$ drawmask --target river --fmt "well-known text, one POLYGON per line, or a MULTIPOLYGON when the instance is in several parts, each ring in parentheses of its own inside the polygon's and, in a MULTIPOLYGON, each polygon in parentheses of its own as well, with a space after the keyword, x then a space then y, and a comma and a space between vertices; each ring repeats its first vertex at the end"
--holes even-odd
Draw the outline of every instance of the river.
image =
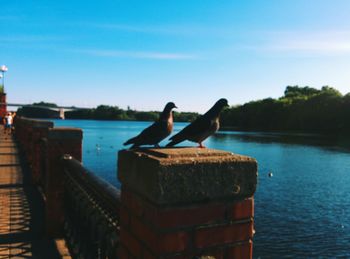
MULTIPOLYGON (((330 258, 339 257, 350 258, 350 150, 316 135, 296 135, 236 132, 220 132, 203 143, 209 148, 220 149, 256 158, 259 164, 258 185, 255 197, 255 215, 254 258, 330 258), (268 177, 268 172, 272 172, 273 177, 268 177)), ((80 120, 54 120, 55 126, 65 126, 83 128, 83 164, 93 172, 119 188, 119 183, 116 178, 116 171, 117 151, 125 147, 121 144, 131 137, 136 135, 151 122, 102 121, 80 120)), ((174 132, 178 131, 186 125, 185 123, 175 123, 174 132)), ((186 142, 182 145, 197 145, 190 142, 186 142)), ((160 145, 164 145, 168 141, 163 141, 160 145)))

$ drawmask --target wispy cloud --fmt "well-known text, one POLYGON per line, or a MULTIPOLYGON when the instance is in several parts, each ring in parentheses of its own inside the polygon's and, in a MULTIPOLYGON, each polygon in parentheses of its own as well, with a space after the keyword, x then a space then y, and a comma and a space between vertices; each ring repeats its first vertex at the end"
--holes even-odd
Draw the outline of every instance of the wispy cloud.
POLYGON ((86 49, 85 50, 81 49, 77 50, 78 49, 72 50, 71 48, 70 52, 81 53, 93 56, 101 57, 122 58, 144 59, 167 60, 185 60, 196 59, 197 57, 198 56, 188 54, 178 53, 153 52, 137 51, 130 51, 108 50, 86 49))
POLYGON ((194 24, 178 24, 156 25, 144 25, 146 24, 138 25, 123 24, 113 23, 91 23, 87 22, 85 23, 81 23, 78 25, 86 27, 108 30, 110 30, 133 33, 154 34, 160 35, 183 36, 197 37, 200 36, 226 36, 229 30, 215 27, 205 26, 194 24))
POLYGON ((88 24, 83 24, 92 27, 93 27, 101 29, 105 29, 123 31, 132 32, 151 33, 167 33, 171 31, 170 29, 166 29, 159 26, 135 26, 123 24, 103 23, 86 23, 88 24))
POLYGON ((279 44, 270 46, 270 49, 273 49, 279 51, 288 51, 307 52, 318 53, 322 54, 350 53, 350 41, 338 41, 330 40, 321 42, 319 41, 312 41, 300 40, 302 41, 295 40, 297 41, 293 41, 279 44))
POLYGON ((329 55, 350 54, 350 31, 292 31, 294 32, 287 31, 283 32, 270 32, 265 34, 264 38, 260 38, 261 44, 253 47, 258 50, 271 52, 304 54, 319 55, 329 55))
POLYGON ((131 50, 128 51, 124 50, 102 49, 69 48, 61 46, 62 47, 57 47, 57 43, 65 43, 65 39, 66 40, 70 38, 51 36, 37 36, 19 35, 17 36, 0 37, 0 45, 11 46, 13 47, 18 46, 34 49, 49 50, 76 53, 92 56, 98 57, 119 58, 145 59, 164 60, 190 60, 199 59, 198 55, 185 53, 173 52, 145 51, 131 50))

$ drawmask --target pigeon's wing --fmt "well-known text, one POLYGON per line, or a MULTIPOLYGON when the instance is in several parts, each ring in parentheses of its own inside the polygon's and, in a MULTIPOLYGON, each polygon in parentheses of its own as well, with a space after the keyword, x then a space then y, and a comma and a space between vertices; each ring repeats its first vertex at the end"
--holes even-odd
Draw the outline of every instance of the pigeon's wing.
POLYGON ((189 140, 194 138, 199 135, 201 135, 205 132, 210 129, 211 125, 211 120, 204 116, 201 116, 187 126, 177 134, 170 138, 171 141, 172 139, 172 144, 170 145, 175 145, 175 144, 185 140, 189 140))
POLYGON ((162 125, 162 122, 157 121, 145 129, 138 135, 134 138, 131 139, 127 141, 124 145, 132 144, 133 142, 134 146, 146 145, 155 145, 167 136, 166 130, 164 129, 164 125, 162 125))
POLYGON ((155 122, 143 131, 140 135, 140 139, 142 140, 142 144, 147 144, 152 145, 156 144, 161 140, 163 139, 164 131, 160 122, 155 122))
POLYGON ((148 144, 148 143, 156 133, 158 126, 157 127, 157 122, 154 122, 153 124, 146 128, 138 135, 130 139, 124 143, 124 145, 135 144, 136 146, 144 144, 148 144))

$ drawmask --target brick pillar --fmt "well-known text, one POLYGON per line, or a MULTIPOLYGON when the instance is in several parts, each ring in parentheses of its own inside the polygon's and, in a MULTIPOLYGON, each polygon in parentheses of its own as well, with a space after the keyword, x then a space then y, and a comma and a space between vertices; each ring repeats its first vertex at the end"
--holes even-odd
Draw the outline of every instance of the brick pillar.
POLYGON ((33 161, 33 151, 34 147, 33 138, 33 120, 26 120, 28 121, 24 124, 26 125, 24 139, 25 139, 24 144, 25 142, 24 148, 25 156, 30 167, 33 161))
POLYGON ((30 121, 32 120, 25 118, 21 117, 17 117, 15 121, 15 126, 16 128, 15 133, 18 140, 22 149, 22 150, 25 154, 28 152, 29 140, 29 135, 31 135, 30 130, 31 132, 31 125, 30 121))
POLYGON ((0 104, 0 117, 1 121, 0 124, 4 123, 2 122, 2 118, 6 115, 7 111, 6 98, 6 93, 1 93, 0 91, 0 103, 4 103, 5 104, 0 104))
POLYGON ((53 122, 47 121, 34 120, 32 126, 33 130, 32 137, 32 152, 31 150, 32 156, 31 168, 32 176, 32 182, 35 184, 39 184, 40 181, 41 183, 41 162, 43 158, 42 156, 43 154, 42 149, 41 151, 42 147, 43 146, 41 142, 43 138, 47 139, 49 130, 51 128, 53 128, 53 122))
POLYGON ((252 247, 254 204, 253 195, 255 191, 257 182, 257 161, 251 158, 213 149, 187 148, 177 148, 167 149, 156 149, 123 150, 119 152, 118 175, 121 185, 120 232, 120 241, 119 258, 194 258, 198 256, 211 256, 218 259, 245 258, 252 258, 252 247))
POLYGON ((69 154, 79 161, 82 159, 82 130, 73 128, 53 128, 48 130, 47 155, 47 162, 45 191, 46 201, 46 231, 48 236, 56 238, 62 236, 64 213, 63 207, 64 185, 64 174, 61 159, 64 154, 69 154))

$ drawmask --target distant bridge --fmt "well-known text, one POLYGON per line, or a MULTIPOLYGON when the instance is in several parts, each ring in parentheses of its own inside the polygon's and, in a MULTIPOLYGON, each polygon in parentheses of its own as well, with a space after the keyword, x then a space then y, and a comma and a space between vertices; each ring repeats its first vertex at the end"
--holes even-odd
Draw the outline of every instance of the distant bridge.
POLYGON ((86 109, 90 109, 91 108, 86 108, 71 106, 72 107, 64 106, 58 106, 52 107, 48 106, 36 105, 28 104, 10 103, 0 103, 0 105, 4 105, 12 107, 25 107, 36 108, 47 109, 59 112, 59 116, 61 119, 65 119, 65 112, 67 111, 82 110, 86 109))

